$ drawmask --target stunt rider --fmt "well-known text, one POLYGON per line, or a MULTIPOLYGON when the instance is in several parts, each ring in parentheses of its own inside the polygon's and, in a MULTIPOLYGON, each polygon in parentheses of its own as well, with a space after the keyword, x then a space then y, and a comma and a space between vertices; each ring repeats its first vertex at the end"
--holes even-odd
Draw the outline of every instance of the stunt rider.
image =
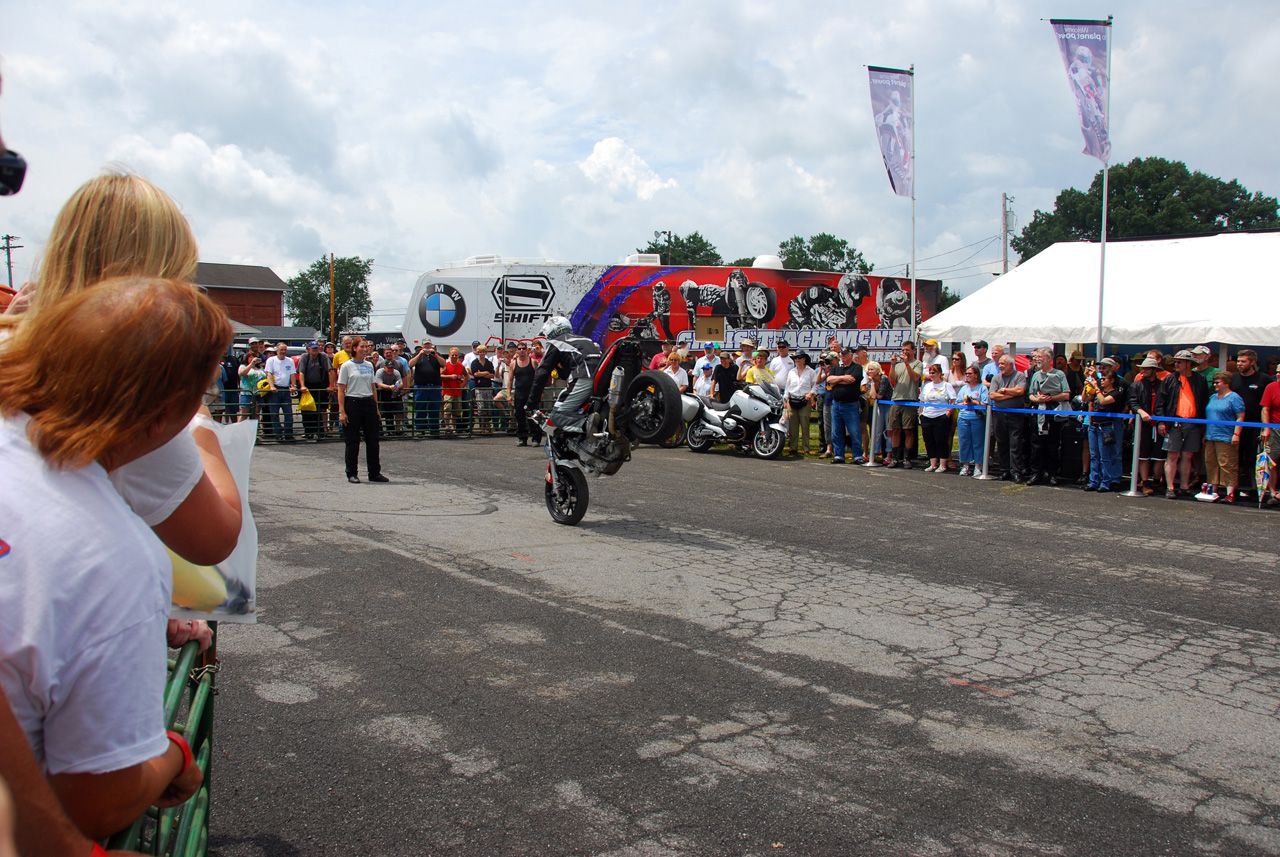
POLYGON ((593 394, 594 374, 601 360, 601 353, 596 343, 585 337, 574 334, 570 320, 562 316, 553 316, 544 323, 539 335, 547 340, 547 349, 535 374, 529 397, 530 403, 540 403, 553 370, 558 371, 559 377, 567 379, 569 383, 559 396, 549 417, 550 424, 567 432, 580 432, 584 430, 585 418, 576 413, 593 394))

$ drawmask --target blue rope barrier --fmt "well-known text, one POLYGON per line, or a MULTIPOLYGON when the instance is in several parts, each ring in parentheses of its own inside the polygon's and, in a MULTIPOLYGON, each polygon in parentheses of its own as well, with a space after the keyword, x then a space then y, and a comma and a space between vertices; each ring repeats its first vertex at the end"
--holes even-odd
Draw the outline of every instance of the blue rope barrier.
MULTIPOLYGON (((1073 411, 1009 408, 1002 408, 993 404, 991 408, 993 412, 1051 416, 1105 417, 1130 420, 1134 419, 1137 415, 1127 412, 1073 411)), ((1185 423, 1211 425, 1228 425, 1233 426, 1280 429, 1280 424, 1273 423, 1224 421, 1193 418, 1165 417, 1153 414, 1145 422, 1185 423)), ((934 403, 915 401, 891 401, 887 404, 916 408, 935 407, 951 410, 970 410, 985 413, 987 409, 986 405, 981 406, 945 403, 934 403)), ((877 400, 877 404, 886 404, 885 400, 877 400)))

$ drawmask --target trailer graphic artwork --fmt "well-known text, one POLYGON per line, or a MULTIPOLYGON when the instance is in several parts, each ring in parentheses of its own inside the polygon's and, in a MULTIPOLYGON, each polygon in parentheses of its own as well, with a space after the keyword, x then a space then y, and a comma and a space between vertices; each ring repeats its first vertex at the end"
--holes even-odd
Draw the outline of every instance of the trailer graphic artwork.
MULTIPOLYGON (((748 338, 769 349, 784 336, 795 348, 813 350, 829 347, 833 338, 839 346, 867 345, 874 357, 886 357, 901 347, 912 326, 910 280, 853 274, 743 267, 632 266, 493 263, 439 269, 421 276, 402 330, 410 342, 430 337, 458 342, 532 339, 550 315, 569 316, 576 333, 589 337, 604 348, 629 331, 647 340, 669 339, 696 347, 697 318, 707 316, 724 319, 724 344, 734 348, 748 338)), ((936 311, 941 282, 919 280, 915 322, 931 317, 936 311)))
POLYGON ((466 302, 459 290, 453 286, 445 283, 436 283, 429 286, 420 300, 420 320, 428 335, 443 338, 456 333, 462 326, 466 319, 466 302))

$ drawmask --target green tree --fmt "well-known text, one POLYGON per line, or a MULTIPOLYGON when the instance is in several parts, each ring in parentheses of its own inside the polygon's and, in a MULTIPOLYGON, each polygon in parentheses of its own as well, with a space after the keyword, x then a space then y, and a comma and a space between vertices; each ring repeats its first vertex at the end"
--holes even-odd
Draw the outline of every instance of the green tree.
POLYGON ((943 283, 940 289, 938 304, 938 311, 940 312, 959 302, 963 297, 956 292, 952 291, 943 283))
MULTIPOLYGON (((1108 239, 1182 235, 1200 235, 1280 226, 1278 198, 1250 192, 1236 180, 1227 182, 1190 169, 1183 163, 1150 156, 1112 167, 1109 174, 1108 239)), ((1052 244, 1061 241, 1099 241, 1102 205, 1102 171, 1097 173, 1087 193, 1069 187, 1058 195, 1052 213, 1037 210, 1031 222, 1010 243, 1024 262, 1052 244)))
POLYGON ((686 266, 718 266, 723 264, 723 260, 715 247, 696 231, 686 236, 671 233, 668 244, 666 232, 657 233, 646 247, 638 248, 636 252, 648 254, 659 254, 664 264, 686 266))
POLYGON ((851 247, 847 241, 826 233, 820 233, 807 239, 797 235, 779 243, 779 254, 786 269, 808 269, 816 271, 868 274, 872 268, 859 251, 851 247))
MULTIPOLYGON (((373 261, 353 257, 337 257, 333 264, 335 330, 329 332, 330 339, 334 339, 341 331, 367 327, 372 305, 367 284, 373 261)), ((289 287, 285 294, 285 305, 288 315, 299 325, 311 326, 324 331, 328 328, 330 316, 330 260, 326 257, 322 257, 287 282, 289 287)))
POLYGON ((736 259, 730 264, 735 267, 751 267, 757 257, 744 257, 736 259))

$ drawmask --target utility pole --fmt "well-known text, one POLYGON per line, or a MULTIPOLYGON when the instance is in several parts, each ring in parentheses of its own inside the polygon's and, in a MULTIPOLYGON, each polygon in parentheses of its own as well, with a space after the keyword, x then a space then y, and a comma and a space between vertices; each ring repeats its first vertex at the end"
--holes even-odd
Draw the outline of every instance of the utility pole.
POLYGON ((672 233, 669 229, 665 231, 654 231, 655 241, 665 235, 667 240, 668 252, 667 261, 667 265, 672 265, 672 233))
POLYGON ((334 255, 331 251, 330 258, 330 290, 329 294, 330 304, 330 341, 336 341, 335 320, 334 281, 334 255))
POLYGON ((4 243, 3 247, 6 257, 6 263, 8 270, 8 287, 13 290, 12 264, 11 261, 11 250, 20 249, 24 246, 11 243, 18 240, 19 236, 6 235, 0 236, 4 243))
POLYGON ((1003 273, 1007 273, 1009 269, 1008 260, 1008 243, 1009 223, 1012 212, 1009 209, 1009 203, 1013 201, 1006 193, 1002 193, 1001 227, 1002 249, 1002 269, 1003 273))

